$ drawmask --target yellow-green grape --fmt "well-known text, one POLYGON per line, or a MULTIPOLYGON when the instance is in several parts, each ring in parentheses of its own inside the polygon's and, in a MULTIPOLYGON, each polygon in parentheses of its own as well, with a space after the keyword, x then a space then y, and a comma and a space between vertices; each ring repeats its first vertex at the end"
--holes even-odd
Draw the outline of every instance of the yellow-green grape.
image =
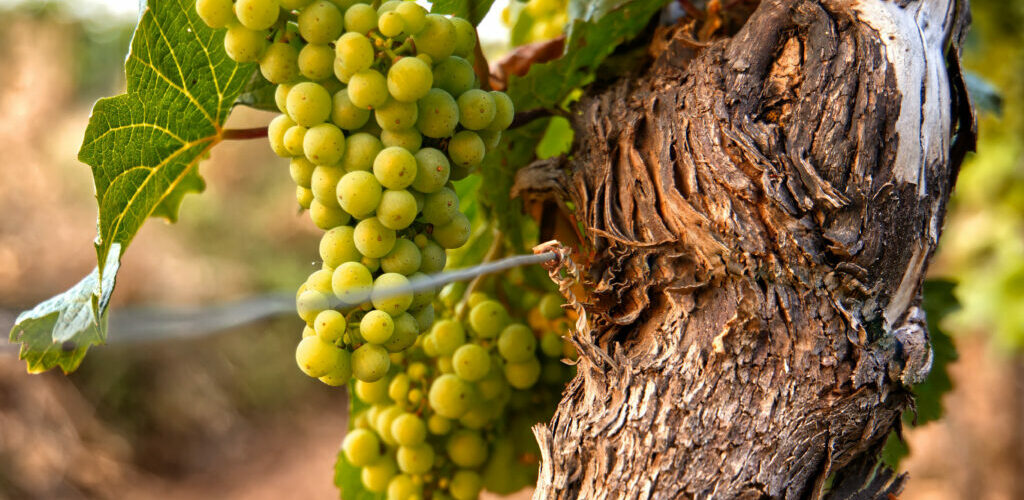
POLYGON ((387 500, 404 500, 419 499, 422 491, 421 484, 414 481, 411 476, 404 474, 397 474, 389 483, 387 491, 387 500))
POLYGON ((289 11, 296 10, 300 9, 306 6, 312 2, 312 0, 280 0, 280 4, 281 8, 289 11))
POLYGON ((362 71, 368 70, 374 62, 375 53, 370 39, 358 32, 348 32, 341 36, 337 41, 335 45, 335 52, 338 64, 347 72, 353 75, 362 71))
POLYGON ((524 362, 518 363, 506 363, 504 367, 505 376, 511 386, 517 389, 526 389, 534 385, 540 377, 541 369, 539 361, 534 357, 524 362))
POLYGON ((322 203, 318 200, 314 199, 309 208, 311 221, 320 229, 326 230, 346 224, 351 220, 351 216, 340 208, 328 206, 322 203))
POLYGON ((412 346, 415 342, 420 330, 420 326, 415 317, 408 313, 402 313, 394 318, 395 328, 394 332, 388 342, 383 346, 390 352, 401 352, 412 346))
POLYGON ((378 414, 374 422, 374 427, 377 431, 382 441, 387 444, 393 446, 398 445, 391 433, 391 423, 404 412, 398 405, 390 405, 378 414))
POLYGON ((309 43, 318 44, 326 44, 334 41, 343 33, 344 21, 341 11, 331 2, 324 0, 319 0, 303 8, 297 19, 299 32, 303 39, 309 43))
POLYGON ((351 373, 350 354, 344 350, 340 350, 340 354, 338 362, 332 370, 327 374, 319 378, 320 381, 327 385, 334 387, 342 386, 347 384, 351 377, 351 373))
POLYGON ((392 130, 396 131, 409 129, 415 125, 418 113, 418 109, 415 103, 403 102, 393 99, 389 99, 383 106, 379 107, 373 112, 377 123, 384 131, 392 130))
POLYGON ((509 321, 509 317, 505 308, 501 303, 494 300, 485 300, 472 307, 469 314, 469 323, 474 332, 481 338, 494 338, 505 328, 509 321))
POLYGON ((393 11, 383 13, 378 20, 378 30, 383 36, 391 38, 396 37, 402 34, 405 28, 404 21, 401 16, 401 15, 393 11))
POLYGON ((381 379, 373 382, 366 382, 358 379, 354 384, 356 396, 361 400, 366 403, 373 405, 387 404, 391 401, 388 394, 389 381, 385 379, 381 379))
POLYGON ((418 33, 425 27, 427 11, 425 9, 414 2, 401 2, 393 11, 400 15, 404 23, 404 30, 407 34, 414 35, 418 33))
POLYGON ((486 130, 498 132, 507 129, 513 122, 515 115, 515 109, 512 101, 505 92, 491 91, 490 94, 494 100, 495 108, 495 115, 493 121, 487 126, 486 130))
POLYGON ((395 190, 389 189, 384 192, 377 210, 377 217, 384 226, 396 230, 404 229, 412 224, 418 211, 415 197, 408 190, 395 190))
POLYGON ((455 374, 464 380, 472 382, 477 381, 486 376, 490 369, 490 357, 484 348, 476 344, 464 344, 455 351, 452 357, 452 361, 455 374))
POLYGON ((414 128, 400 130, 383 130, 380 136, 380 140, 385 147, 401 147, 413 153, 419 151, 422 145, 422 135, 414 128))
POLYGON ((283 113, 287 113, 287 96, 294 84, 278 84, 275 90, 275 103, 278 110, 283 113))
POLYGON ((386 227, 375 217, 370 217, 360 221, 355 228, 354 239, 356 247, 364 256, 372 258, 379 258, 383 257, 389 253, 395 244, 396 238, 395 230, 386 227))
POLYGON ((342 208, 349 213, 358 218, 367 216, 373 213, 380 203, 383 191, 381 185, 372 173, 365 171, 358 170, 346 173, 337 183, 335 194, 342 208))
POLYGON ((303 328, 302 337, 300 338, 304 338, 316 335, 315 330, 308 325, 305 325, 303 328))
POLYGON ((266 34, 264 32, 251 30, 240 24, 232 24, 228 29, 225 35, 224 42, 225 50, 231 59, 237 62, 242 63, 254 62, 258 60, 267 46, 266 34))
POLYGON ((297 157, 304 155, 303 146, 303 141, 307 128, 300 125, 294 125, 286 130, 283 136, 283 145, 286 151, 291 155, 297 157))
POLYGON ((369 270, 361 262, 347 262, 338 266, 332 274, 332 288, 336 297, 346 304, 355 305, 368 299, 373 285, 373 279, 369 270))
POLYGON ((334 166, 320 165, 315 168, 311 180, 311 189, 316 199, 325 205, 330 206, 340 206, 335 193, 336 186, 344 173, 340 168, 334 166))
POLYGON ((328 91, 322 86, 316 83, 308 82, 302 82, 293 86, 288 95, 286 103, 288 115, 297 123, 308 128, 324 122, 330 115, 332 108, 332 98, 328 91))
MULTIPOLYGON (((420 59, 413 57, 404 57, 395 62, 387 72, 387 88, 391 95, 398 101, 412 103, 425 96, 430 91, 433 84, 433 74, 429 65, 420 59)), ((400 16, 394 13, 395 18, 400 16)))
POLYGON ((434 380, 430 387, 428 394, 428 400, 431 408, 440 416, 451 419, 456 419, 460 417, 469 409, 473 398, 472 387, 454 374, 443 374, 434 380))
POLYGON ((561 306, 564 302, 561 296, 555 293, 547 293, 542 297, 537 306, 541 314, 547 319, 552 320, 564 316, 564 311, 561 306))
POLYGON ((379 269, 379 258, 372 258, 364 256, 361 261, 372 273, 376 273, 379 269))
POLYGON ((466 289, 466 284, 463 282, 453 282, 444 286, 438 294, 438 298, 445 308, 453 309, 461 299, 466 289))
POLYGON ((451 136, 457 126, 459 118, 459 108, 454 98, 443 89, 433 88, 422 98, 418 102, 418 117, 416 126, 424 136, 437 139, 451 136))
POLYGON ((369 171, 372 167, 373 160, 383 148, 382 141, 375 136, 364 132, 360 132, 352 135, 347 138, 345 152, 340 165, 348 172, 359 171, 369 171))
POLYGON ((327 297, 323 294, 315 291, 307 291, 299 295, 296 305, 299 316, 308 323, 311 323, 320 312, 327 309, 329 306, 327 297))
POLYGON ((537 345, 537 341, 532 331, 527 326, 520 324, 514 324, 506 327, 502 330, 498 340, 498 348, 499 352, 504 359, 510 362, 524 362, 534 357, 534 355, 537 345))
POLYGON ((331 115, 331 120, 342 129, 352 131, 356 130, 364 126, 369 119, 370 111, 366 109, 360 108, 354 105, 349 98, 347 89, 343 89, 334 94, 331 115))
POLYGON ((423 220, 428 223, 436 226, 445 224, 451 221, 458 212, 459 208, 458 197, 454 190, 443 186, 441 189, 426 196, 423 209, 423 220))
POLYGON ((417 163, 417 173, 411 186, 416 190, 422 193, 434 193, 442 189, 448 181, 450 172, 450 164, 444 153, 439 150, 432 148, 425 148, 420 150, 414 155, 417 163))
POLYGON ((304 158, 296 157, 291 160, 289 167, 290 175, 293 181, 299 186, 309 188, 310 186, 312 175, 316 166, 304 158))
POLYGON ((436 14, 426 14, 423 29, 413 37, 416 48, 419 52, 428 54, 435 61, 451 55, 455 49, 456 43, 456 30, 449 18, 436 14))
POLYGON ((399 373, 392 378, 388 385, 387 392, 388 397, 392 400, 398 402, 405 400, 412 384, 407 374, 403 373, 399 373))
POLYGON ((454 54, 466 58, 472 58, 477 41, 476 31, 472 24, 462 18, 452 16, 451 21, 455 31, 455 39, 454 54))
POLYGON ((446 263, 447 255, 444 249, 437 242, 431 241, 421 249, 421 262, 420 271, 426 274, 433 274, 444 270, 446 263))
POLYGON ((377 10, 378 16, 382 15, 387 12, 395 10, 397 6, 401 4, 403 0, 388 0, 390 1, 383 2, 377 10))
POLYGON ((489 126, 495 118, 496 112, 496 106, 494 97, 491 93, 478 89, 471 89, 461 94, 457 100, 460 110, 460 123, 466 128, 472 130, 480 130, 489 126))
MULTIPOLYGON (((354 73, 349 71, 342 65, 340 60, 336 58, 334 62, 333 67, 335 79, 343 84, 347 85, 350 81, 354 73)), ((347 89, 340 89, 343 91, 347 93, 347 89)))
POLYGON ((297 64, 300 74, 305 77, 313 81, 325 80, 333 75, 333 67, 335 56, 335 52, 330 46, 323 44, 308 44, 301 49, 298 55, 297 64))
POLYGON ((477 387, 480 397, 485 401, 492 401, 496 399, 504 393, 508 386, 501 369, 502 364, 500 359, 492 359, 492 366, 498 369, 491 369, 483 379, 477 382, 477 387))
POLYGON ((449 142, 447 150, 453 164, 471 169, 477 166, 482 162, 486 152, 486 148, 484 142, 474 131, 464 130, 455 134, 449 142))
POLYGON ((347 325, 344 315, 337 311, 333 310, 326 310, 319 313, 314 320, 314 328, 318 336, 324 341, 330 343, 336 342, 342 338, 346 331, 347 325))
MULTIPOLYGON (((346 145, 344 133, 335 125, 328 123, 321 123, 308 129, 304 136, 303 143, 303 149, 307 158, 316 165, 336 165, 340 163, 346 145)), ((332 188, 330 198, 334 199, 332 188)))
POLYGON ((432 234, 435 240, 443 247, 447 249, 454 249, 463 246, 469 239, 471 228, 468 218, 463 213, 456 213, 452 220, 446 224, 439 226, 435 226, 432 234))
POLYGON ((373 161, 373 172, 380 184, 390 189, 404 189, 414 182, 417 171, 417 165, 415 157, 405 149, 397 147, 389 147, 383 149, 373 161))
POLYGON ((347 9, 344 14, 344 24, 346 32, 352 32, 365 34, 374 29, 377 25, 377 14, 376 9, 366 4, 355 4, 347 9))
POLYGON ((342 444, 342 450, 348 462, 357 467, 364 467, 369 465, 381 458, 381 444, 377 436, 371 431, 363 429, 352 429, 345 437, 342 444))
POLYGON ((451 435, 448 440, 446 446, 446 450, 449 457, 453 463, 460 467, 469 468, 474 468, 480 466, 487 460, 488 450, 487 444, 481 436, 479 432, 471 430, 458 430, 451 435))
POLYGON ((397 468, 395 462, 389 457, 382 457, 374 463, 363 468, 360 472, 361 481, 364 487, 369 491, 375 493, 385 493, 391 480, 397 473, 397 468))
POLYGON ((377 71, 372 69, 368 69, 354 73, 350 79, 347 89, 349 97, 352 103, 357 106, 366 109, 374 109, 386 103, 389 96, 385 77, 377 71))
POLYGON ((396 242, 392 250, 385 256, 381 260, 381 268, 387 273, 397 273, 408 276, 416 272, 419 268, 422 260, 420 249, 411 241, 404 238, 400 238, 396 242))
POLYGON ((197 13, 206 25, 212 28, 224 28, 235 19, 232 0, 197 0, 196 5, 197 13))
POLYGON ((317 336, 311 336, 301 340, 296 350, 296 360, 298 365, 302 371, 311 377, 318 378, 328 374, 338 363, 343 351, 334 345, 324 341, 317 336))
POLYGON ((464 93, 472 89, 476 76, 472 65, 465 59, 458 56, 450 56, 439 61, 433 68, 433 74, 434 86, 444 90, 453 96, 460 96, 464 93))
POLYGON ((490 300, 490 297, 486 293, 482 292, 474 292, 469 295, 467 302, 469 306, 472 308, 486 301, 490 300))
POLYGON ((247 28, 253 30, 265 30, 270 28, 277 20, 279 13, 279 4, 277 0, 237 0, 235 7, 235 14, 237 15, 239 22, 247 28))
POLYGON ((477 499, 483 487, 483 481, 480 475, 476 472, 468 470, 458 470, 452 477, 448 490, 454 500, 473 500, 477 499))
POLYGON ((441 356, 436 359, 437 369, 442 373, 448 374, 454 372, 451 356, 441 356))
POLYGON ((355 246, 354 241, 354 228, 346 225, 340 225, 329 230, 324 234, 320 241, 319 248, 319 254, 325 265, 335 268, 346 262, 358 262, 362 257, 355 246))
POLYGON ((374 344, 384 344, 390 340, 395 328, 394 321, 388 313, 380 310, 374 310, 367 313, 362 319, 359 326, 360 333, 365 340, 374 344))
POLYGON ((357 379, 368 382, 377 381, 384 377, 390 367, 390 359, 387 352, 383 347, 373 344, 367 344, 363 345, 355 350, 352 354, 351 358, 353 374, 357 379))
POLYGON ((559 334, 548 332, 543 335, 540 342, 540 347, 545 356, 552 358, 560 358, 563 353, 563 340, 559 334))
POLYGON ((295 122, 290 119, 287 115, 279 115, 272 120, 268 125, 268 140, 274 153, 282 157, 289 157, 291 156, 284 143, 284 137, 288 129, 295 125, 295 122))
POLYGON ((404 292, 398 295, 394 295, 395 290, 409 287, 409 280, 403 275, 396 273, 385 273, 376 278, 374 283, 371 298, 374 307, 391 315, 396 316, 406 311, 412 303, 413 296, 411 291, 404 292))
POLYGON ((416 415, 411 413, 404 413, 393 420, 391 424, 391 433, 397 443, 401 446, 415 446, 424 442, 427 432, 426 426, 422 419, 416 415))
POLYGON ((413 301, 410 307, 411 309, 415 309, 432 304, 436 295, 436 289, 432 287, 428 288, 421 287, 428 277, 425 273, 417 272, 409 276, 410 282, 416 285, 420 285, 414 295, 413 301))
POLYGON ((466 338, 465 331, 460 322, 450 319, 447 319, 436 322, 431 329, 431 334, 437 354, 444 356, 451 355, 460 346, 466 343, 466 338))
POLYGON ((269 45, 261 56, 259 60, 261 74, 270 82, 277 84, 289 82, 297 78, 299 73, 298 62, 298 52, 291 44, 278 42, 269 45))
POLYGON ((452 421, 437 414, 428 417, 427 426, 429 433, 435 435, 447 435, 452 429, 452 421))
POLYGON ((296 186, 296 198, 298 203, 301 207, 305 209, 309 209, 311 205, 312 201, 314 201, 314 196, 311 190, 307 188, 300 186, 296 186))
POLYGON ((484 130, 476 132, 483 142, 485 147, 485 152, 489 152, 497 148, 500 144, 502 133, 488 130, 484 130))
POLYGON ((422 444, 411 446, 400 446, 396 455, 396 459, 399 469, 408 474, 424 474, 430 470, 433 465, 434 459, 434 451, 430 444, 422 444))
POLYGON ((332 293, 331 283, 333 268, 328 268, 326 269, 321 269, 311 273, 304 284, 306 285, 308 290, 318 291, 326 295, 332 293))

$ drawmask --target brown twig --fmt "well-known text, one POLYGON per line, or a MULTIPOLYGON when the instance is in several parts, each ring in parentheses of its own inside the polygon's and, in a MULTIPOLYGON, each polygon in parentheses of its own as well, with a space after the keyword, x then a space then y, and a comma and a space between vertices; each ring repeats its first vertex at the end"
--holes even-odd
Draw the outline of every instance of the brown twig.
POLYGON ((268 127, 254 127, 256 128, 232 129, 224 129, 221 134, 221 137, 225 140, 243 140, 261 138, 267 137, 268 131, 268 127))

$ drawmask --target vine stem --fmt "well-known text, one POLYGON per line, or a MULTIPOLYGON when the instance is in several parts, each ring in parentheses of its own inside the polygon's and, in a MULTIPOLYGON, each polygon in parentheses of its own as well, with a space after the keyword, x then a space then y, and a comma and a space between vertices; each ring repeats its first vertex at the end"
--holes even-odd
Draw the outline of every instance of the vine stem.
POLYGON ((267 137, 268 131, 268 127, 261 127, 238 129, 224 129, 221 135, 224 140, 243 140, 261 138, 267 137))
MULTIPOLYGON (((477 276, 468 284, 463 296, 455 308, 456 317, 460 320, 464 320, 467 313, 469 298, 481 285, 486 276, 484 273, 477 276)), ((494 238, 481 263, 486 263, 494 261, 499 257, 504 245, 504 237, 501 231, 494 229, 494 238)))

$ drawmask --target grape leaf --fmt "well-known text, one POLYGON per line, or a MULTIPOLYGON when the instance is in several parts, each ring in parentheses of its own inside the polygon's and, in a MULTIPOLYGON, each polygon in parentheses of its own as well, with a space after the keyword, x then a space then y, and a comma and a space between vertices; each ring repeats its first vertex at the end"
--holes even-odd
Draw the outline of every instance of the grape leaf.
POLYGON ((474 26, 478 25, 488 12, 494 0, 437 0, 432 3, 431 12, 434 13, 454 15, 465 19, 471 22, 474 26))
POLYGON ((10 340, 22 343, 20 357, 28 362, 28 370, 35 372, 61 367, 66 373, 78 367, 88 347, 106 341, 105 311, 113 288, 121 254, 150 215, 176 221, 179 206, 186 193, 202 191, 204 184, 195 166, 222 138, 222 127, 234 102, 255 73, 256 64, 239 65, 228 58, 223 48, 224 31, 207 28, 197 15, 192 0, 152 0, 139 20, 125 65, 127 93, 96 102, 78 158, 92 168, 99 211, 98 230, 95 246, 99 268, 69 290, 20 315, 11 333, 10 340))
POLYGON ((513 253, 521 253, 526 251, 523 232, 527 225, 527 217, 522 211, 521 201, 509 199, 509 194, 513 184, 516 171, 527 164, 534 158, 536 145, 540 142, 547 128, 548 120, 537 120, 527 125, 503 132, 499 146, 486 155, 480 170, 481 181, 477 194, 478 204, 497 220, 499 230, 504 234, 507 244, 513 253))
POLYGON ((235 101, 234 105, 243 105, 257 109, 278 113, 279 110, 276 103, 275 96, 277 85, 270 82, 258 71, 254 71, 250 80, 243 91, 235 101))

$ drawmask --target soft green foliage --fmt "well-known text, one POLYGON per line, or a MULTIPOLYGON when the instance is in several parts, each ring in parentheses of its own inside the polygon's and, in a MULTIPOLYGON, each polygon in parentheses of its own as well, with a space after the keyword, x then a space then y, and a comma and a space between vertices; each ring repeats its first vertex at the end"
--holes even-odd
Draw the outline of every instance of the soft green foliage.
POLYGON ((494 1, 492 0, 437 0, 432 3, 431 13, 449 14, 469 20, 473 25, 477 25, 485 17, 494 1))

